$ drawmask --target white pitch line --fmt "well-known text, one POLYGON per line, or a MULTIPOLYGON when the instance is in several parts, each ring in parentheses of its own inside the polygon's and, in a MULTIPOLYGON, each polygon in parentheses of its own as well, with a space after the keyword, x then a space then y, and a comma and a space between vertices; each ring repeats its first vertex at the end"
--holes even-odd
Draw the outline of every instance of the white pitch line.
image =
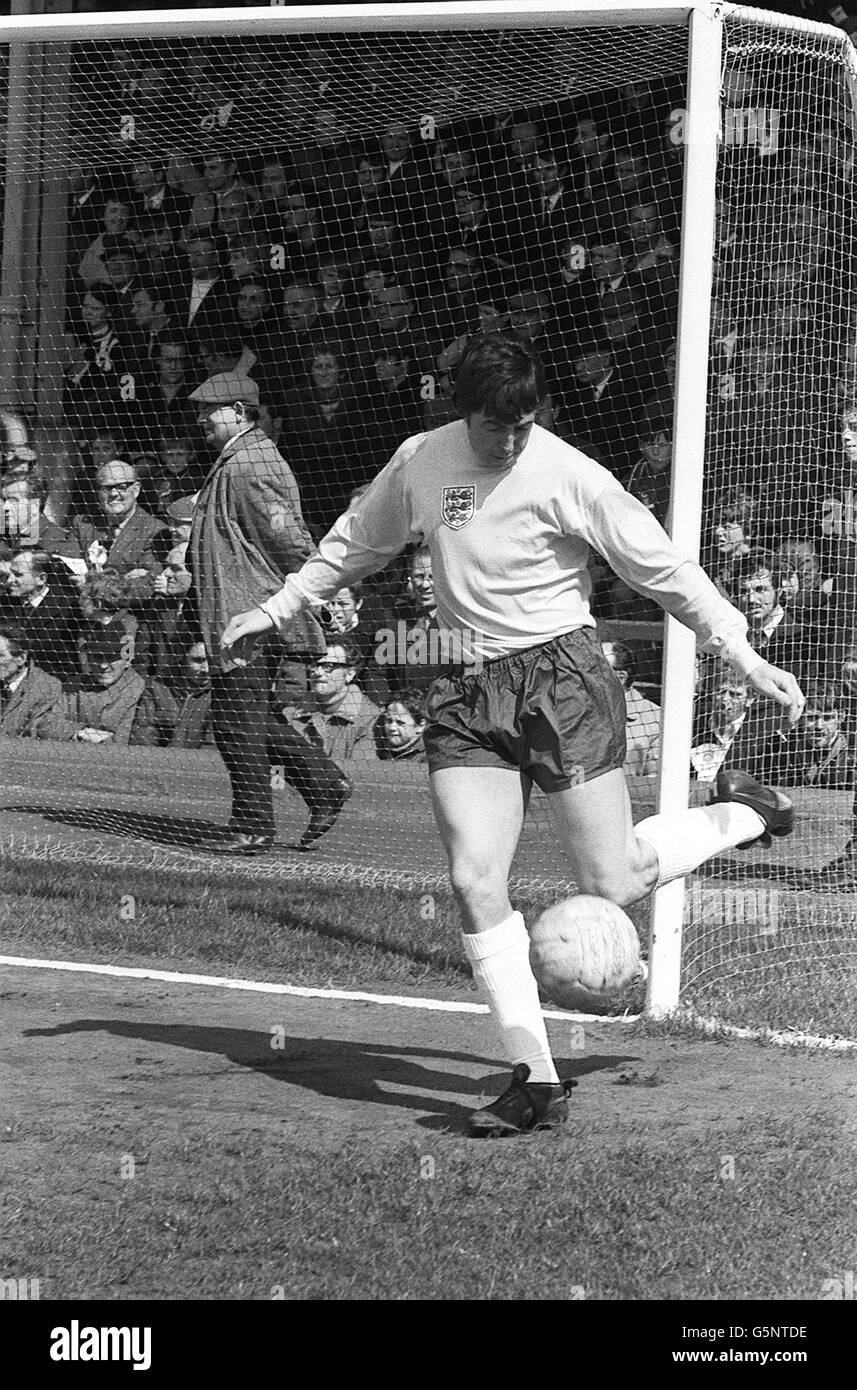
MULTIPOLYGON (((0 965, 106 976, 117 978, 145 979, 169 983, 197 985, 242 991, 323 999, 371 1003, 397 1007, 456 1013, 488 1014, 488 1007, 482 1004, 370 993, 294 986, 280 983, 251 981, 233 978, 90 963, 59 961, 0 955, 0 965)), ((543 1010, 544 1017, 561 1021, 607 1023, 626 1023, 637 1021, 638 1015, 607 1016, 543 1010)))

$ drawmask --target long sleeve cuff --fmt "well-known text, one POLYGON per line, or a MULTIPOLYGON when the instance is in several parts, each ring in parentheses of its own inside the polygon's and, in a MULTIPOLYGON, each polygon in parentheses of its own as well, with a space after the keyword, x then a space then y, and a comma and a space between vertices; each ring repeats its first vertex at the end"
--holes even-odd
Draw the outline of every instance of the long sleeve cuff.
POLYGON ((754 649, 746 638, 736 633, 725 637, 716 635, 703 645, 703 650, 713 655, 721 657, 735 670, 740 677, 746 679, 750 672, 763 662, 764 658, 754 649))
POLYGON ((264 601, 258 605, 273 622, 276 629, 280 632, 286 624, 306 608, 310 606, 310 599, 301 589, 294 574, 288 575, 282 588, 269 599, 264 601))

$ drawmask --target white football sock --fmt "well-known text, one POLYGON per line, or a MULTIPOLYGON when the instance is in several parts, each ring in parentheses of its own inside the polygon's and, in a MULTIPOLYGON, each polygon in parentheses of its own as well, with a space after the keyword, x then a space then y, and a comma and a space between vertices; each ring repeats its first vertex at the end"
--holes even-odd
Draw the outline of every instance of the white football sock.
POLYGON ((766 829, 764 819, 752 808, 737 802, 724 802, 674 813, 660 814, 647 818, 635 825, 635 835, 652 846, 657 854, 659 873, 656 888, 694 871, 700 864, 729 849, 758 837, 766 829))
POLYGON ((530 1066, 530 1080, 536 1082, 558 1082, 558 1077, 550 1050, 536 982, 529 963, 529 938, 521 912, 515 912, 503 922, 483 933, 462 933, 465 950, 479 989, 489 1006, 506 1058, 513 1064, 524 1062, 530 1066))

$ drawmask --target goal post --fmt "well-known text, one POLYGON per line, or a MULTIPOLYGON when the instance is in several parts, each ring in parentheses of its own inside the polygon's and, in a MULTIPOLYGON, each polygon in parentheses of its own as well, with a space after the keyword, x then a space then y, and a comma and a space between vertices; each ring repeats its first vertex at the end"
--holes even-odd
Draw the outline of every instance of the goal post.
MULTIPOLYGON (((700 878, 664 887, 634 922, 650 935, 646 1012, 657 1018, 688 1004, 701 1013, 778 1027, 786 1006, 801 1027, 816 1018, 805 978, 810 957, 855 969, 853 902, 826 872, 854 831, 857 652, 857 519, 857 282, 851 266, 857 61, 849 38, 833 27, 726 3, 488 4, 337 5, 0 18, 0 90, 5 148, 0 316, 0 412, 10 499, 26 494, 21 436, 48 491, 45 514, 62 527, 97 506, 93 474, 109 443, 136 467, 144 507, 165 526, 181 476, 190 495, 206 457, 190 394, 231 373, 258 396, 269 432, 293 467, 314 539, 376 474, 401 438, 450 420, 456 365, 475 332, 515 331, 539 348, 549 379, 545 426, 605 464, 664 522, 683 555, 704 562, 734 601, 746 599, 743 553, 767 555, 774 592, 773 651, 787 629, 818 700, 838 701, 830 747, 803 736, 771 772, 798 802, 796 849, 731 857, 700 878), (181 440, 194 467, 171 475, 165 458, 181 440), (192 270, 191 243, 211 264, 192 270)), ((628 684, 630 782, 636 813, 677 812, 703 797, 713 761, 753 750, 754 707, 726 671, 698 660, 691 632, 638 600, 593 556, 592 608, 628 684)), ((446 883, 417 772, 373 734, 336 747, 358 790, 314 870, 283 854, 272 873, 374 891, 380 878, 404 892, 446 883)), ((410 557, 352 599, 391 640, 381 658, 358 612, 362 690, 377 712, 422 680, 431 664, 415 639, 432 624, 410 557)), ((224 789, 211 758, 161 729, 148 731, 167 802, 218 820, 224 789)), ((158 589, 114 609, 135 633, 137 670, 169 686, 186 632, 158 589)), ((513 879, 526 912, 574 889, 551 846, 546 803, 534 796, 513 879)), ((120 749, 83 742, 59 756, 60 777, 33 744, 40 804, 71 803, 120 749)), ((270 650, 271 690, 307 695, 306 653, 270 650)), ((86 544, 76 578, 103 594, 105 562, 86 544)), ((292 821, 305 811, 289 779, 275 788, 292 821)), ((8 533, 0 563, 8 564, 18 542, 8 533)))

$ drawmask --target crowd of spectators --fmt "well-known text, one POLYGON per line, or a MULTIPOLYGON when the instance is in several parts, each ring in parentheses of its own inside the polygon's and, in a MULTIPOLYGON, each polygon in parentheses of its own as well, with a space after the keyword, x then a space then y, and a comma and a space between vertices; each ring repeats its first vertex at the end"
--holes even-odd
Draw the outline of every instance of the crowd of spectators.
MULTIPOLYGON (((64 409, 81 458, 67 507, 51 506, 51 460, 7 456, 0 486, 4 510, 0 731, 41 737, 197 747, 210 740, 206 668, 186 554, 194 499, 212 461, 201 427, 213 406, 244 400, 294 471, 310 531, 317 540, 408 436, 451 420, 455 371, 475 333, 515 332, 540 351, 551 392, 538 421, 609 468, 664 523, 670 506, 682 189, 681 85, 634 81, 605 95, 409 125, 399 120, 350 131, 335 48, 313 41, 286 81, 265 48, 200 41, 178 57, 157 44, 117 43, 97 49, 110 92, 103 111, 111 157, 70 168, 64 409)), ((853 647, 855 506, 847 488, 857 457, 857 390, 830 349, 835 331, 852 347, 853 331, 832 321, 831 265, 848 251, 841 141, 832 125, 805 132, 784 122, 776 148, 722 148, 717 200, 703 546, 708 572, 747 614, 753 639, 769 658, 817 682, 804 724, 807 750, 837 721, 828 755, 792 762, 820 786, 853 759, 854 719, 842 655, 853 647)), ((326 656, 270 648, 272 712, 339 757, 418 758, 432 663, 406 659, 436 623, 428 553, 418 549, 385 575, 330 602, 326 656), (396 661, 378 660, 378 629, 396 633, 396 661)), ((637 675, 650 657, 632 626, 662 616, 592 557, 593 612, 632 625, 604 650, 627 691, 630 772, 656 771, 659 687, 637 675)), ((722 738, 729 676, 708 667, 699 676, 697 743, 722 738)), ((771 756, 759 729, 759 759, 771 756)))

